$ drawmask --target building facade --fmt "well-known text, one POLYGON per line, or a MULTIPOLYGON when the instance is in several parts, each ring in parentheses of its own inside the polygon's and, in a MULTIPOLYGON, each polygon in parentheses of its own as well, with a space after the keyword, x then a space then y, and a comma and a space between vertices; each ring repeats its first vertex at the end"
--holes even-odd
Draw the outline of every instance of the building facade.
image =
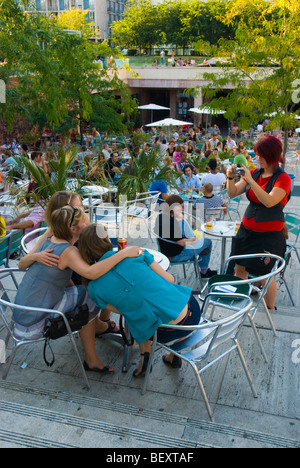
POLYGON ((35 0, 35 2, 28 1, 27 12, 38 10, 41 14, 53 15, 57 15, 72 8, 77 8, 88 11, 87 14, 89 20, 94 22, 95 28, 99 29, 101 39, 110 39, 110 27, 114 21, 118 21, 123 18, 126 2, 126 0, 35 0))

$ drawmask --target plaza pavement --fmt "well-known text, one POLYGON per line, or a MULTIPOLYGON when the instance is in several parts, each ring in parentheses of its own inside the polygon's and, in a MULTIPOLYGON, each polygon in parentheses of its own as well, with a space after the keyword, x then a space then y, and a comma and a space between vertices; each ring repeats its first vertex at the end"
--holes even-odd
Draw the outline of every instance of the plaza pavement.
MULTIPOLYGON (((193 375, 185 365, 180 369, 169 369, 162 362, 162 351, 156 352, 148 390, 145 396, 141 394, 142 379, 134 379, 132 374, 139 360, 139 351, 137 345, 131 350, 128 372, 122 374, 123 347, 107 339, 97 339, 98 353, 105 362, 114 367, 114 375, 87 374, 92 388, 86 390, 68 339, 64 338, 53 343, 55 362, 52 368, 47 368, 43 360, 43 343, 19 350, 6 381, 1 379, 5 366, 0 364, 0 447, 18 448, 23 447, 68 447, 107 448, 111 451, 126 448, 144 448, 172 450, 193 449, 204 447, 248 448, 295 448, 300 446, 300 401, 299 397, 300 379, 300 323, 299 319, 300 295, 300 265, 294 253, 285 275, 291 289, 296 306, 292 307, 283 285, 279 287, 277 299, 277 311, 272 315, 279 335, 275 338, 270 330, 263 314, 259 313, 256 319, 260 335, 269 358, 267 365, 262 358, 250 326, 244 326, 240 340, 241 345, 258 393, 258 398, 254 400, 245 376, 238 360, 234 354, 209 369, 202 377, 214 414, 215 422, 210 421, 193 375)), ((211 268, 218 268, 220 243, 214 239, 211 268)), ((299 212, 300 197, 293 195, 286 211, 299 212)), ((156 249, 156 244, 150 241, 129 239, 129 243, 156 249)), ((193 267, 189 268, 186 283, 196 288, 193 267)), ((4 339, 5 333, 0 324, 0 339, 4 339)), ((174 271, 181 276, 182 271, 177 267, 174 271)), ((295 186, 300 188, 300 182, 297 177, 295 186)), ((82 356, 80 340, 76 340, 82 356)), ((248 202, 242 200, 242 209, 248 202)))

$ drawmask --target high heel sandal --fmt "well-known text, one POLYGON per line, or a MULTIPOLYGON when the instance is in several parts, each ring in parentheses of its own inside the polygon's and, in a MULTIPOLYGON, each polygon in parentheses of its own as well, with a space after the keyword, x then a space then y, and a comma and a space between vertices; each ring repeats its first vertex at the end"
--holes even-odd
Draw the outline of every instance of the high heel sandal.
MULTIPOLYGON (((144 358, 143 361, 142 370, 140 371, 137 369, 135 369, 133 373, 133 377, 137 378, 145 375, 146 372, 148 367, 149 362, 150 354, 149 352, 145 352, 140 354, 144 358)), ((152 369, 152 367, 150 371, 151 373, 152 369)))

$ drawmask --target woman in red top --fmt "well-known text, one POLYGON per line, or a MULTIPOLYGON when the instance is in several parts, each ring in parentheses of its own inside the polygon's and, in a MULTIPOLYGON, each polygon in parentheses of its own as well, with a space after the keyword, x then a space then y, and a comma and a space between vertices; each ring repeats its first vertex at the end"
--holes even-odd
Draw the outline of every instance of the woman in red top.
MULTIPOLYGON (((231 255, 241 255, 268 252, 284 258, 286 247, 286 243, 283 231, 284 225, 284 216, 283 209, 289 198, 291 187, 291 178, 279 166, 282 156, 282 145, 279 139, 271 136, 265 136, 258 141, 254 148, 260 168, 251 171, 243 165, 244 176, 239 182, 235 183, 235 165, 227 168, 227 192, 230 197, 234 197, 246 193, 249 203, 244 216, 237 236, 233 239, 231 255)), ((274 261, 267 263, 256 258, 239 261, 235 266, 235 275, 243 279, 247 279, 249 273, 259 276, 269 273, 273 267, 274 261)), ((277 283, 273 279, 266 294, 266 302, 269 309, 274 309, 277 290, 277 283)))

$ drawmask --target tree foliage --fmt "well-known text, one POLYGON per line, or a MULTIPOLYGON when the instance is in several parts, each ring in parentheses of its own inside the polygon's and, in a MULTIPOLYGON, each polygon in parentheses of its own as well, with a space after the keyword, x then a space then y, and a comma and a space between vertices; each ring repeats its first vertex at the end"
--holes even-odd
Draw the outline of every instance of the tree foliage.
POLYGON ((223 64, 221 74, 204 74, 209 83, 202 91, 209 99, 214 98, 210 104, 212 108, 225 108, 227 111, 225 115, 230 120, 236 119, 242 128, 249 128, 251 124, 259 122, 266 116, 271 116, 269 129, 279 127, 285 130, 286 138, 288 129, 295 125, 296 105, 300 100, 295 98, 295 87, 299 88, 300 54, 299 34, 300 30, 300 0, 274 0, 270 2, 266 0, 236 0, 228 2, 225 13, 218 18, 226 25, 235 24, 236 28, 235 37, 231 40, 222 38, 216 46, 212 46, 210 50, 216 55, 226 55, 229 59, 228 63, 223 64), (231 92, 225 97, 216 97, 219 92, 225 88, 233 88, 231 92))
POLYGON ((231 24, 224 24, 217 16, 225 11, 227 0, 210 0, 206 1, 196 0, 171 0, 155 3, 149 0, 139 0, 130 2, 125 11, 125 16, 123 20, 113 24, 112 31, 114 42, 124 47, 130 47, 149 48, 155 45, 170 44, 179 47, 186 47, 193 44, 197 38, 216 43, 222 36, 231 37, 234 29, 231 24))
POLYGON ((127 87, 118 79, 117 70, 104 68, 96 61, 96 57, 116 55, 106 43, 94 43, 87 39, 91 34, 91 26, 86 20, 84 12, 71 10, 58 18, 45 16, 35 12, 28 14, 20 9, 13 0, 0 0, 0 56, 6 61, 0 68, 0 76, 8 85, 6 105, 1 104, 1 118, 11 124, 20 116, 41 127, 47 125, 54 129, 70 128, 78 126, 82 129, 95 113, 94 104, 98 101, 92 96, 99 93, 106 108, 106 114, 110 113, 110 121, 115 131, 114 123, 125 128, 130 113, 135 105, 134 101, 130 98, 127 87), (127 101, 127 114, 121 114, 122 99, 113 102, 114 91, 127 101), (74 34, 70 29, 74 27, 78 28, 74 34))

